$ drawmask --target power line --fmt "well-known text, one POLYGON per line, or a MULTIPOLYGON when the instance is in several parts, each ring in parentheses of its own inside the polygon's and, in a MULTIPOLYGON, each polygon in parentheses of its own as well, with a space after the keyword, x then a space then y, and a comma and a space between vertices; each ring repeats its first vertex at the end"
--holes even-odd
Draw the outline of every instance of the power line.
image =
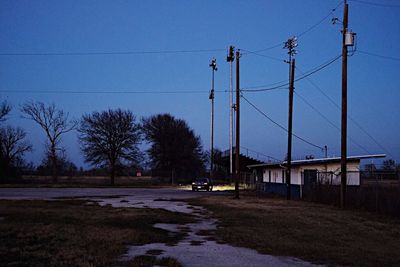
MULTIPOLYGON (((142 91, 118 90, 114 91, 110 90, 105 91, 99 90, 42 90, 12 90, 6 89, 4 90, 0 90, 0 93, 27 93, 50 94, 199 94, 210 93, 206 90, 184 90, 180 91, 178 90, 172 91, 168 91, 150 90, 142 91)), ((213 92, 224 93, 229 92, 226 90, 216 90, 213 92)))
POLYGON ((316 108, 310 103, 302 96, 297 92, 295 90, 295 94, 305 103, 312 109, 316 112, 323 118, 332 126, 338 130, 340 131, 340 127, 339 127, 335 124, 328 118, 323 114, 316 108))
POLYGON ((287 79, 283 80, 276 82, 264 85, 254 86, 249 86, 242 89, 250 89, 263 88, 272 86, 276 85, 280 85, 285 84, 287 83, 287 79))
MULTIPOLYGON (((297 92, 294 93, 305 103, 319 115, 324 119, 332 126, 340 132, 342 132, 341 131, 340 127, 339 127, 330 120, 316 108, 303 97, 297 92)), ((356 145, 363 150, 368 154, 371 154, 366 148, 359 144, 359 143, 349 136, 347 137, 356 145)))
POLYGON ((150 51, 152 50, 146 51, 116 51, 82 52, 46 52, 30 53, 32 52, 26 53, 0 53, 0 56, 81 56, 104 55, 126 55, 149 54, 168 54, 191 53, 201 53, 214 52, 225 51, 225 49, 199 49, 197 50, 158 50, 150 51))
POLYGON ((243 49, 240 49, 245 52, 247 52, 242 54, 242 55, 249 54, 253 54, 258 56, 267 58, 280 62, 285 62, 285 60, 283 59, 278 58, 262 54, 260 54, 256 52, 251 51, 243 49))
MULTIPOLYGON (((393 157, 393 155, 383 146, 371 135, 354 119, 349 115, 348 116, 348 117, 352 123, 353 123, 377 145, 389 155, 393 157)), ((328 95, 314 82, 310 79, 312 78, 307 77, 307 81, 322 94, 339 110, 341 110, 340 106, 328 95)), ((297 66, 296 69, 303 73, 297 66)), ((353 139, 352 142, 357 144, 353 139)), ((363 148, 364 151, 367 151, 365 150, 367 149, 363 148)))
POLYGON ((386 4, 374 2, 367 1, 361 0, 350 0, 350 1, 363 4, 375 6, 385 7, 389 7, 400 8, 400 5, 392 4, 386 4))
POLYGON ((281 85, 267 88, 251 89, 245 88, 240 91, 247 92, 262 92, 276 90, 284 90, 288 89, 288 83, 281 85))
POLYGON ((393 57, 389 56, 381 55, 374 53, 369 52, 360 50, 357 49, 356 52, 359 53, 367 55, 381 58, 386 59, 397 61, 400 61, 400 58, 393 57))
MULTIPOLYGON (((325 16, 314 24, 302 32, 294 36, 300 37, 306 34, 311 31, 318 26, 333 14, 336 10, 339 7, 344 3, 342 2, 344 1, 340 0, 336 6, 325 16)), ((266 48, 253 51, 254 52, 246 51, 249 53, 256 54, 257 56, 257 53, 262 52, 273 49, 278 47, 282 47, 285 43, 286 42, 281 42, 266 48)))
MULTIPOLYGON (((280 128, 286 132, 288 132, 288 130, 283 126, 275 121, 267 115, 256 106, 252 103, 245 97, 244 98, 243 93, 241 96, 245 101, 262 115, 275 125, 280 128)), ((323 150, 324 148, 313 143, 293 133, 293 136, 302 141, 310 145, 320 149, 323 150)))
POLYGON ((295 36, 298 38, 299 38, 304 35, 311 31, 318 26, 328 18, 335 12, 337 8, 343 4, 343 1, 341 0, 336 6, 336 7, 331 10, 328 14, 316 23, 313 25, 309 27, 309 28, 302 32, 295 36))
POLYGON ((323 69, 332 64, 340 58, 343 56, 341 54, 337 56, 329 61, 330 62, 325 63, 313 70, 311 70, 307 72, 300 77, 294 80, 296 81, 296 82, 308 77, 309 76, 317 72, 318 72, 323 69))
POLYGON ((260 155, 269 159, 273 159, 273 160, 281 162, 279 161, 282 161, 278 159, 268 155, 262 153, 252 149, 242 146, 241 147, 241 148, 246 149, 246 150, 257 154, 258 155, 260 155))
POLYGON ((272 46, 262 49, 253 51, 253 53, 257 53, 269 50, 276 48, 281 47, 284 45, 284 42, 279 42, 281 43, 278 43, 272 46))
MULTIPOLYGON (((332 64, 340 58, 341 58, 342 55, 339 55, 325 63, 314 68, 310 70, 305 73, 302 74, 304 75, 300 77, 294 80, 296 82, 308 77, 309 76, 316 73, 316 72, 320 71, 328 66, 332 64)), ((288 81, 284 84, 272 87, 266 88, 252 89, 248 89, 251 88, 251 87, 243 89, 242 91, 247 92, 259 92, 272 90, 276 89, 280 89, 289 85, 288 81)), ((255 88, 257 87, 252 87, 255 88)))

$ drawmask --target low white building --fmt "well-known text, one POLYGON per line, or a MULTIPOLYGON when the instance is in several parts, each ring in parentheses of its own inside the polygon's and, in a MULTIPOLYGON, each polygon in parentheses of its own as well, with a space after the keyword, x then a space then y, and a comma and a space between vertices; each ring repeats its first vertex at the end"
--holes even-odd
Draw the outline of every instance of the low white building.
MULTIPOLYGON (((334 157, 332 158, 309 159, 303 160, 295 160, 291 162, 292 166, 291 171, 291 184, 292 190, 297 197, 301 197, 303 190, 313 186, 317 183, 335 185, 340 185, 341 181, 341 157, 334 157)), ((257 164, 248 166, 256 176, 256 181, 259 183, 265 183, 264 187, 266 191, 279 194, 286 194, 286 161, 282 162, 278 162, 257 164)), ((382 154, 375 155, 352 156, 347 158, 347 185, 352 186, 360 186, 360 162, 362 159, 375 158, 382 158, 387 155, 382 154)))

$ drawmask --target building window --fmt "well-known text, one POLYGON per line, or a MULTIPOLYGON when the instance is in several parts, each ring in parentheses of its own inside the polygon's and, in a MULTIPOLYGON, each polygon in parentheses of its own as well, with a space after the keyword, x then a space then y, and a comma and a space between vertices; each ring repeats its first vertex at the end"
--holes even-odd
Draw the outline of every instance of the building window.
POLYGON ((274 182, 277 183, 279 182, 279 172, 280 171, 276 170, 273 172, 274 176, 274 182))

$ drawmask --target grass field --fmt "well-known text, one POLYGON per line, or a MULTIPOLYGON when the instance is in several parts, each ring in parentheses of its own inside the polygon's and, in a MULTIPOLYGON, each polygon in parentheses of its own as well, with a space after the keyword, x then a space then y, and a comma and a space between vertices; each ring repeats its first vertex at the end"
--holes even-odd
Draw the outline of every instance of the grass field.
POLYGON ((126 187, 139 188, 148 187, 152 188, 156 187, 171 186, 169 179, 167 178, 144 176, 140 177, 128 176, 115 177, 115 185, 110 185, 110 177, 104 176, 59 176, 56 183, 51 176, 30 176, 24 176, 14 181, 8 181, 6 184, 3 180, 0 184, 1 188, 17 188, 29 187, 38 188, 42 187, 49 188, 68 188, 72 187, 79 188, 85 188, 89 187, 93 188, 114 187, 126 187))
MULTIPOLYGON (((172 244, 183 238, 182 234, 172 235, 166 231, 151 227, 156 223, 176 223, 181 224, 195 221, 192 217, 188 215, 160 210, 148 209, 128 209, 107 207, 101 207, 96 204, 88 205, 85 201, 70 200, 68 201, 0 201, 0 257, 2 266, 108 266, 113 265, 118 257, 127 251, 127 245, 136 245, 159 242, 172 244)), ((174 259, 165 259, 161 262, 166 266, 180 266, 174 259)), ((126 263, 130 266, 140 266, 140 260, 136 260, 126 263)))
POLYGON ((215 196, 207 198, 191 200, 191 204, 203 206, 212 211, 221 222, 215 235, 219 240, 230 244, 255 249, 261 253, 282 256, 292 256, 316 263, 320 263, 332 265, 375 266, 400 266, 400 221, 383 217, 371 213, 354 211, 344 211, 330 206, 298 201, 289 201, 277 199, 258 198, 254 196, 243 196, 239 201, 226 196, 215 196))

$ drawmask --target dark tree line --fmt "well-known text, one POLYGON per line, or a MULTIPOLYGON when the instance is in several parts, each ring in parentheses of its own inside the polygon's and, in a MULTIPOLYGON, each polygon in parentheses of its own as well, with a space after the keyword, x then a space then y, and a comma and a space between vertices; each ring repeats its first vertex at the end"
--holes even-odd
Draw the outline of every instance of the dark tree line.
MULTIPOLYGON (((68 159, 64 153, 61 153, 57 158, 56 165, 57 173, 58 175, 67 176, 72 176, 77 175, 83 171, 78 170, 77 166, 72 162, 68 159)), ((53 161, 50 155, 45 155, 41 163, 36 169, 35 174, 39 175, 48 176, 52 176, 53 172, 53 161)))
POLYGON ((142 120, 144 137, 151 146, 147 151, 151 161, 151 168, 157 173, 165 176, 169 176, 173 179, 178 178, 192 178, 204 171, 205 157, 202 147, 200 137, 195 135, 184 120, 174 118, 169 114, 160 114, 142 120))
MULTIPOLYGON (((77 130, 81 149, 84 155, 86 162, 99 169, 108 170, 111 184, 115 183, 115 177, 125 169, 137 169, 146 157, 149 159, 151 171, 154 175, 169 177, 173 181, 188 181, 205 171, 206 155, 203 151, 200 139, 184 120, 178 119, 168 114, 155 115, 138 121, 136 117, 131 111, 118 109, 84 114, 80 120, 70 120, 68 114, 57 108, 54 104, 48 105, 41 102, 26 102, 20 109, 25 118, 36 122, 44 132, 47 140, 45 152, 42 162, 36 169, 36 173, 43 175, 51 175, 56 182, 58 175, 71 175, 78 172, 76 166, 67 159, 62 143, 62 136, 73 130, 77 130), (145 155, 140 151, 139 146, 144 141, 150 146, 145 155)), ((26 132, 22 129, 3 124, 11 110, 11 106, 4 102, 0 106, 0 148, 1 176, 9 176, 11 168, 21 168, 24 164, 23 157, 26 152, 31 151, 32 147, 26 140, 26 132)))
POLYGON ((26 152, 31 151, 32 147, 26 140, 26 132, 22 128, 18 127, 14 127, 10 125, 5 125, 6 120, 8 115, 12 109, 10 105, 6 102, 2 102, 0 105, 0 177, 1 181, 7 181, 18 176, 18 171, 24 167, 24 162, 23 157, 26 152))

